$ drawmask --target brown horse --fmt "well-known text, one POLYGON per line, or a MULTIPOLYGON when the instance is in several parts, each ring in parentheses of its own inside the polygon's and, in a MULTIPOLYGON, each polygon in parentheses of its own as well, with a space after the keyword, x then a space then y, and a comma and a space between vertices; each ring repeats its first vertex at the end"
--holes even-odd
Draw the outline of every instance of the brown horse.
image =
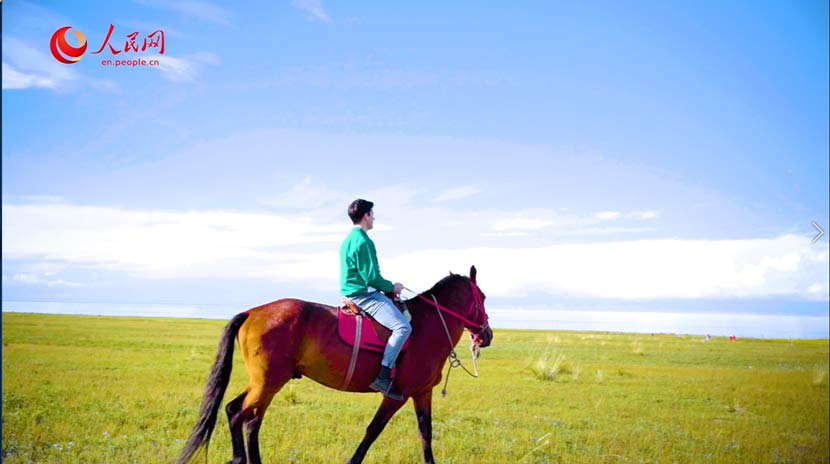
MULTIPOLYGON (((230 378, 234 346, 234 337, 238 339, 249 378, 245 391, 226 405, 233 447, 233 459, 228 464, 261 463, 258 434, 265 412, 275 394, 291 379, 306 376, 327 387, 352 392, 371 392, 369 385, 379 372, 382 354, 362 351, 359 362, 347 387, 343 387, 353 349, 337 337, 337 308, 294 299, 284 299, 237 314, 225 327, 207 384, 198 420, 176 464, 188 463, 199 449, 208 444, 216 422, 218 411, 230 378), (247 453, 242 428, 247 432, 247 453)), ((367 451, 392 417, 411 396, 413 401, 422 443, 424 462, 433 464, 431 413, 432 388, 441 382, 443 365, 466 328, 470 332, 475 344, 485 347, 489 345, 493 335, 484 306, 484 296, 476 283, 476 268, 472 266, 469 277, 451 274, 439 281, 429 290, 406 302, 412 317, 411 345, 398 357, 395 384, 405 400, 399 401, 384 397, 361 442, 347 463, 361 463, 367 451)))

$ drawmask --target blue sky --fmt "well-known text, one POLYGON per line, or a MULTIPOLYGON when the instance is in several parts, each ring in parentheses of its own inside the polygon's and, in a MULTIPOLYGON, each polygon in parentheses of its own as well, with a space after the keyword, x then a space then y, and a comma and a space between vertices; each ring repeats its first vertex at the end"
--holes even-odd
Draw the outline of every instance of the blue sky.
MULTIPOLYGON (((479 2, 341 3, 307 0, 237 4, 143 0, 102 6, 79 2, 44 3, 3 1, 3 310, 13 310, 20 301, 131 304, 170 303, 197 309, 213 305, 231 308, 217 317, 285 296, 336 303, 339 242, 350 227, 344 208, 357 196, 376 202, 376 241, 384 274, 415 289, 426 289, 449 270, 464 272, 475 263, 492 311, 528 311, 508 325, 533 327, 540 311, 676 311, 713 314, 756 313, 828 318, 828 236, 811 245, 814 221, 828 230, 828 7, 826 2, 632 2, 483 4, 479 2), (132 53, 132 57, 159 59, 159 67, 109 67, 99 64, 108 52, 95 56, 111 23, 115 45, 131 32, 165 31, 165 52, 132 53), (49 38, 63 25, 83 32, 90 46, 75 65, 61 64, 50 55, 49 38)), ((827 336, 826 327, 809 335, 827 336)))

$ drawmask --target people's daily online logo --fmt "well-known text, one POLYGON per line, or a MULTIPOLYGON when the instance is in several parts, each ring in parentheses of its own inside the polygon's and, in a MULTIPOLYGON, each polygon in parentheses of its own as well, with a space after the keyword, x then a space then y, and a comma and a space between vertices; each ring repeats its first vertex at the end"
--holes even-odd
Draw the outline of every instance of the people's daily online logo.
MULTIPOLYGON (((160 29, 152 32, 140 38, 138 32, 132 32, 126 35, 122 46, 119 40, 113 38, 114 25, 110 24, 106 35, 97 51, 90 53, 97 55, 108 49, 111 55, 119 59, 102 59, 100 63, 103 66, 159 66, 159 59, 144 59, 140 54, 157 51, 158 55, 163 55, 165 50, 164 31, 160 29), (131 54, 134 57, 128 58, 131 54)), ((87 49, 88 43, 85 35, 80 31, 69 26, 65 26, 56 30, 50 40, 50 50, 54 58, 58 61, 65 64, 74 64, 81 60, 87 49), (78 45, 70 44, 68 38, 70 31, 74 36, 78 45)))
POLYGON ((69 44, 66 39, 66 34, 72 27, 66 26, 57 30, 52 36, 50 42, 50 49, 54 58, 62 63, 71 64, 78 62, 81 58, 87 48, 87 40, 83 33, 77 30, 72 30, 72 32, 77 38, 79 45, 78 47, 74 47, 69 44))

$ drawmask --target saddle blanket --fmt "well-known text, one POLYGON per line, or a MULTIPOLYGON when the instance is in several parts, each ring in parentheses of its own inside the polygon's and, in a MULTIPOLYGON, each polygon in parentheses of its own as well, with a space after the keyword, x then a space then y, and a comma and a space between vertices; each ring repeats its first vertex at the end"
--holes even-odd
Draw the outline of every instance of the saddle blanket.
MULTIPOLYGON (((385 333, 382 339, 376 331, 372 319, 365 315, 361 318, 361 328, 360 349, 379 353, 383 353, 386 345, 386 340, 391 332, 384 328, 382 329, 385 333)), ((349 346, 354 347, 355 341, 356 327, 358 318, 351 313, 340 309, 338 312, 338 337, 349 346)), ((406 350, 411 340, 411 336, 405 342, 401 351, 406 350)))

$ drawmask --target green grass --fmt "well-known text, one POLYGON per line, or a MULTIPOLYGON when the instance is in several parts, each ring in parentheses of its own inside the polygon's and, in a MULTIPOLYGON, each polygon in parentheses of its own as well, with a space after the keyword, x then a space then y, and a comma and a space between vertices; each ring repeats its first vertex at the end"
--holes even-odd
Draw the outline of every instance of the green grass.
MULTIPOLYGON (((443 463, 589 463, 754 462, 769 463, 830 462, 828 341, 739 339, 735 344, 719 337, 705 343, 701 337, 568 332, 496 330, 493 345, 481 352, 478 380, 453 371, 446 399, 435 390, 433 415, 435 459, 443 463)), ((3 313, 2 447, 3 463, 170 463, 177 456, 194 423, 206 379, 224 321, 67 316, 3 313)), ((343 462, 353 453, 380 400, 377 394, 342 394, 304 379, 291 381, 274 399, 261 431, 263 460, 270 463, 343 462)), ((395 416, 368 454, 366 463, 420 463, 420 447, 413 407, 408 404, 395 416)), ((226 419, 221 412, 209 455, 209 463, 225 463, 231 455, 226 419)), ((238 351, 227 398, 244 387, 246 376, 238 351)))

